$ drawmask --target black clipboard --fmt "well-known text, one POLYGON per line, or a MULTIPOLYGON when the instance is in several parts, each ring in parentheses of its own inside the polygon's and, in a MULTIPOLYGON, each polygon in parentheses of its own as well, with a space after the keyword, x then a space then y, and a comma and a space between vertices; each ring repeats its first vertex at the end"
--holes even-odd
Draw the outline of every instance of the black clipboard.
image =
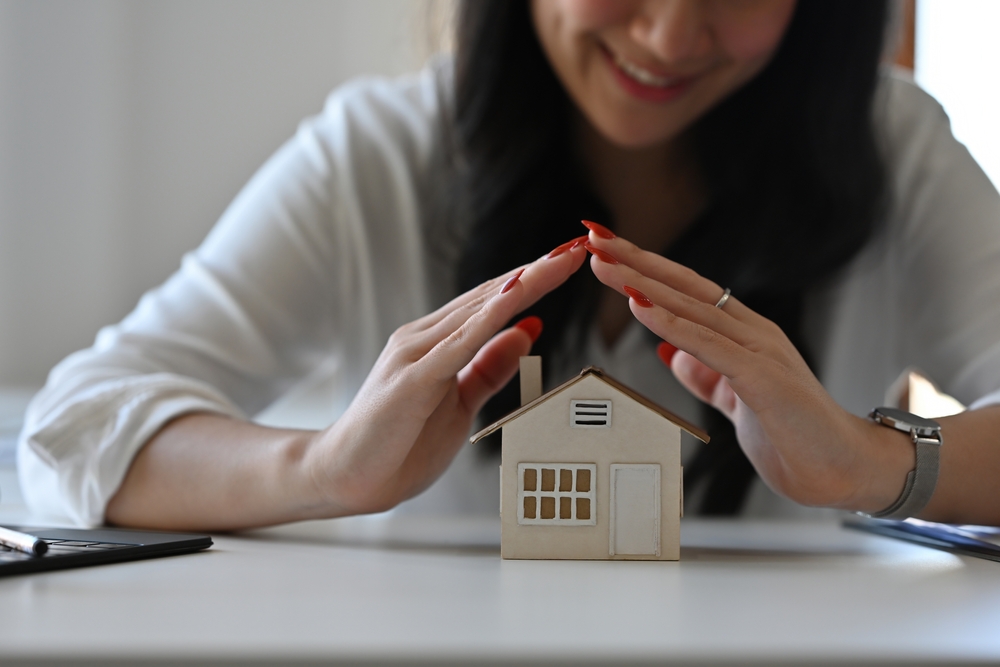
POLYGON ((49 545, 49 550, 42 556, 34 556, 0 546, 0 577, 55 570, 138 560, 195 552, 211 547, 213 542, 210 536, 204 535, 110 528, 76 529, 15 526, 5 526, 41 538, 49 545))

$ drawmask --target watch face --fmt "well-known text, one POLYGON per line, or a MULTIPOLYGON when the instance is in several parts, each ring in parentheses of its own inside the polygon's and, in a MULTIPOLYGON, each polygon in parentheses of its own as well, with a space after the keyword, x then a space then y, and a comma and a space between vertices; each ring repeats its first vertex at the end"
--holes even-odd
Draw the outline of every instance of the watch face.
POLYGON ((927 433, 934 432, 940 430, 940 424, 934 420, 923 418, 906 411, 897 408, 885 407, 878 407, 873 412, 873 416, 882 417, 881 422, 888 426, 904 431, 908 431, 912 428, 916 428, 918 432, 927 433))

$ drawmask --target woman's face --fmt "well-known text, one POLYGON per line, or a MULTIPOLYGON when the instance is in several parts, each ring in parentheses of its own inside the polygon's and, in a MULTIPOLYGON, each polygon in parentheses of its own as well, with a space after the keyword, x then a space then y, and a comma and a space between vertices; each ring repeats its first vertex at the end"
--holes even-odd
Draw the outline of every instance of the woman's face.
POLYGON ((577 106, 599 132, 611 142, 624 147, 648 147, 671 140, 712 107, 759 73, 776 51, 793 13, 796 0, 532 0, 532 14, 537 34, 550 63, 577 106))

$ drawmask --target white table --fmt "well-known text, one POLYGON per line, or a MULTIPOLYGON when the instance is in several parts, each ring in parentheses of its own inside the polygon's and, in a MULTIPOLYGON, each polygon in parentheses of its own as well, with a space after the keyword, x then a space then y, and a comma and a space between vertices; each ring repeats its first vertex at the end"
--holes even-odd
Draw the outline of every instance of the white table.
MULTIPOLYGON (((409 517, 300 524, 239 536, 216 536, 216 546, 207 552, 155 560, 0 579, 0 663, 5 665, 130 664, 441 664, 662 664, 673 665, 798 664, 964 664, 1000 662, 1000 563, 958 557, 917 546, 844 530, 835 524, 684 521, 681 563, 501 561, 498 549, 499 521, 491 519, 421 519, 409 517)), ((23 509, 0 510, 0 521, 24 520, 23 509)))

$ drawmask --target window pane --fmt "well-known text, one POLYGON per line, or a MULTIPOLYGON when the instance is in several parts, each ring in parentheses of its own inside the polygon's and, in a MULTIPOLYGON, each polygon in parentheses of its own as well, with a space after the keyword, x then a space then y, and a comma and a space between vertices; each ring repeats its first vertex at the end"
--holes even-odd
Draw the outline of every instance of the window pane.
POLYGON ((551 469, 543 468, 542 471, 541 491, 555 491, 555 470, 551 469))
POLYGON ((532 496, 526 496, 524 499, 524 518, 529 519, 536 519, 536 498, 532 496))
MULTIPOLYGON (((541 497, 541 519, 555 519, 555 497, 541 497)), ((543 485, 544 483, 544 470, 543 472, 543 485)))
POLYGON ((537 483, 537 470, 529 468, 524 470, 524 490, 529 491, 535 491, 537 483))
POLYGON ((589 492, 591 487, 591 472, 587 469, 579 469, 577 472, 577 479, 576 492, 589 492))
POLYGON ((560 469, 559 474, 560 480, 559 491, 564 492, 568 492, 572 491, 572 481, 573 471, 568 469, 560 469))
POLYGON ((572 499, 568 497, 560 497, 560 519, 571 519, 572 506, 572 499))
POLYGON ((586 498, 577 498, 577 514, 576 518, 579 520, 590 520, 590 500, 586 498))

